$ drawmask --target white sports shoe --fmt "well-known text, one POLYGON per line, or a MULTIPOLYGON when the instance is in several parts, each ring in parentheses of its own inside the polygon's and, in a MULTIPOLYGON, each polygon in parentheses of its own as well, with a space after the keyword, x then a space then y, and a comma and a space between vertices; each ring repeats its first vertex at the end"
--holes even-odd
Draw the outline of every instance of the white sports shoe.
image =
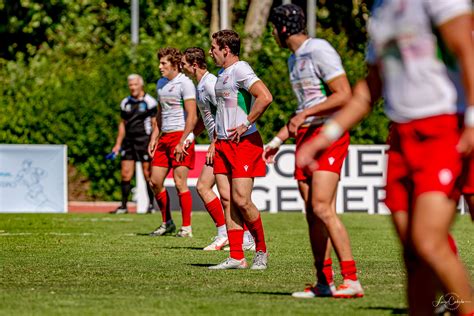
POLYGON ((330 285, 320 283, 316 283, 314 286, 310 284, 303 290, 305 291, 296 292, 292 293, 292 296, 296 298, 305 298, 326 297, 332 297, 334 292, 336 291, 336 289, 334 283, 328 284, 330 285))
POLYGON ((212 266, 209 267, 210 270, 217 270, 236 269, 244 269, 248 267, 248 265, 245 258, 238 260, 230 257, 226 259, 226 260, 219 264, 212 266))
POLYGON ((176 237, 189 237, 187 238, 193 237, 192 230, 191 226, 186 226, 188 227, 181 227, 178 232, 177 231, 176 237))
POLYGON ((267 269, 268 258, 268 254, 267 253, 262 251, 258 251, 255 255, 255 256, 253 260, 253 264, 250 269, 255 270, 263 270, 267 269))
POLYGON ((337 289, 333 294, 333 297, 338 298, 357 298, 362 297, 364 296, 364 292, 360 283, 357 279, 357 281, 346 279, 337 289))
POLYGON ((213 242, 204 248, 203 249, 203 250, 208 251, 214 251, 221 250, 224 246, 228 245, 228 238, 226 237, 220 236, 216 236, 213 238, 213 242))

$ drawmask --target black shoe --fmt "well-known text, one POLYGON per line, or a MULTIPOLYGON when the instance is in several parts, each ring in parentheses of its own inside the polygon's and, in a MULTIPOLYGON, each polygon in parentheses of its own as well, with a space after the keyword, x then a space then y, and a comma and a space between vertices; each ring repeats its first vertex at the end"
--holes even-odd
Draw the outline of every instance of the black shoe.
POLYGON ((157 211, 152 204, 150 204, 146 212, 146 214, 153 214, 157 212, 157 211))
POLYGON ((121 206, 118 207, 118 208, 113 211, 109 212, 111 214, 128 214, 128 210, 125 206, 125 208, 121 206))

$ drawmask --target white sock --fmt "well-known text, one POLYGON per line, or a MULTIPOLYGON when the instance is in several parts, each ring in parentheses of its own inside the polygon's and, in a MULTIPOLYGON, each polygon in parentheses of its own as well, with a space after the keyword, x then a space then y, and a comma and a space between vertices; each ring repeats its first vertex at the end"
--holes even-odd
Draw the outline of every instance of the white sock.
POLYGON ((192 227, 190 226, 183 226, 181 227, 183 230, 190 231, 192 230, 192 227))
POLYGON ((217 235, 220 237, 226 237, 227 239, 227 231, 225 223, 224 225, 217 227, 217 235))
POLYGON ((244 238, 243 243, 246 244, 250 243, 254 243, 253 237, 249 231, 244 231, 244 238))

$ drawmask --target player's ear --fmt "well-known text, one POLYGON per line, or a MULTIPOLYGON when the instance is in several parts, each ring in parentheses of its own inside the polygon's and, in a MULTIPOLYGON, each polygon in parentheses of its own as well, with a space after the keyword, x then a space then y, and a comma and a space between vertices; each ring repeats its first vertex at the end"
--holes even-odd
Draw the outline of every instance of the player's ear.
POLYGON ((286 30, 286 26, 283 26, 281 31, 283 34, 286 33, 287 29, 286 30))

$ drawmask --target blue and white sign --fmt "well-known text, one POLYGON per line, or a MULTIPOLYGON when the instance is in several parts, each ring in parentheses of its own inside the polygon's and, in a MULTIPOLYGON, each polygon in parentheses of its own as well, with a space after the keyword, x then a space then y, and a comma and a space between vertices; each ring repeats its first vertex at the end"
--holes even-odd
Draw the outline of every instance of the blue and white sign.
POLYGON ((0 212, 5 213, 67 213, 67 145, 0 145, 0 212))

